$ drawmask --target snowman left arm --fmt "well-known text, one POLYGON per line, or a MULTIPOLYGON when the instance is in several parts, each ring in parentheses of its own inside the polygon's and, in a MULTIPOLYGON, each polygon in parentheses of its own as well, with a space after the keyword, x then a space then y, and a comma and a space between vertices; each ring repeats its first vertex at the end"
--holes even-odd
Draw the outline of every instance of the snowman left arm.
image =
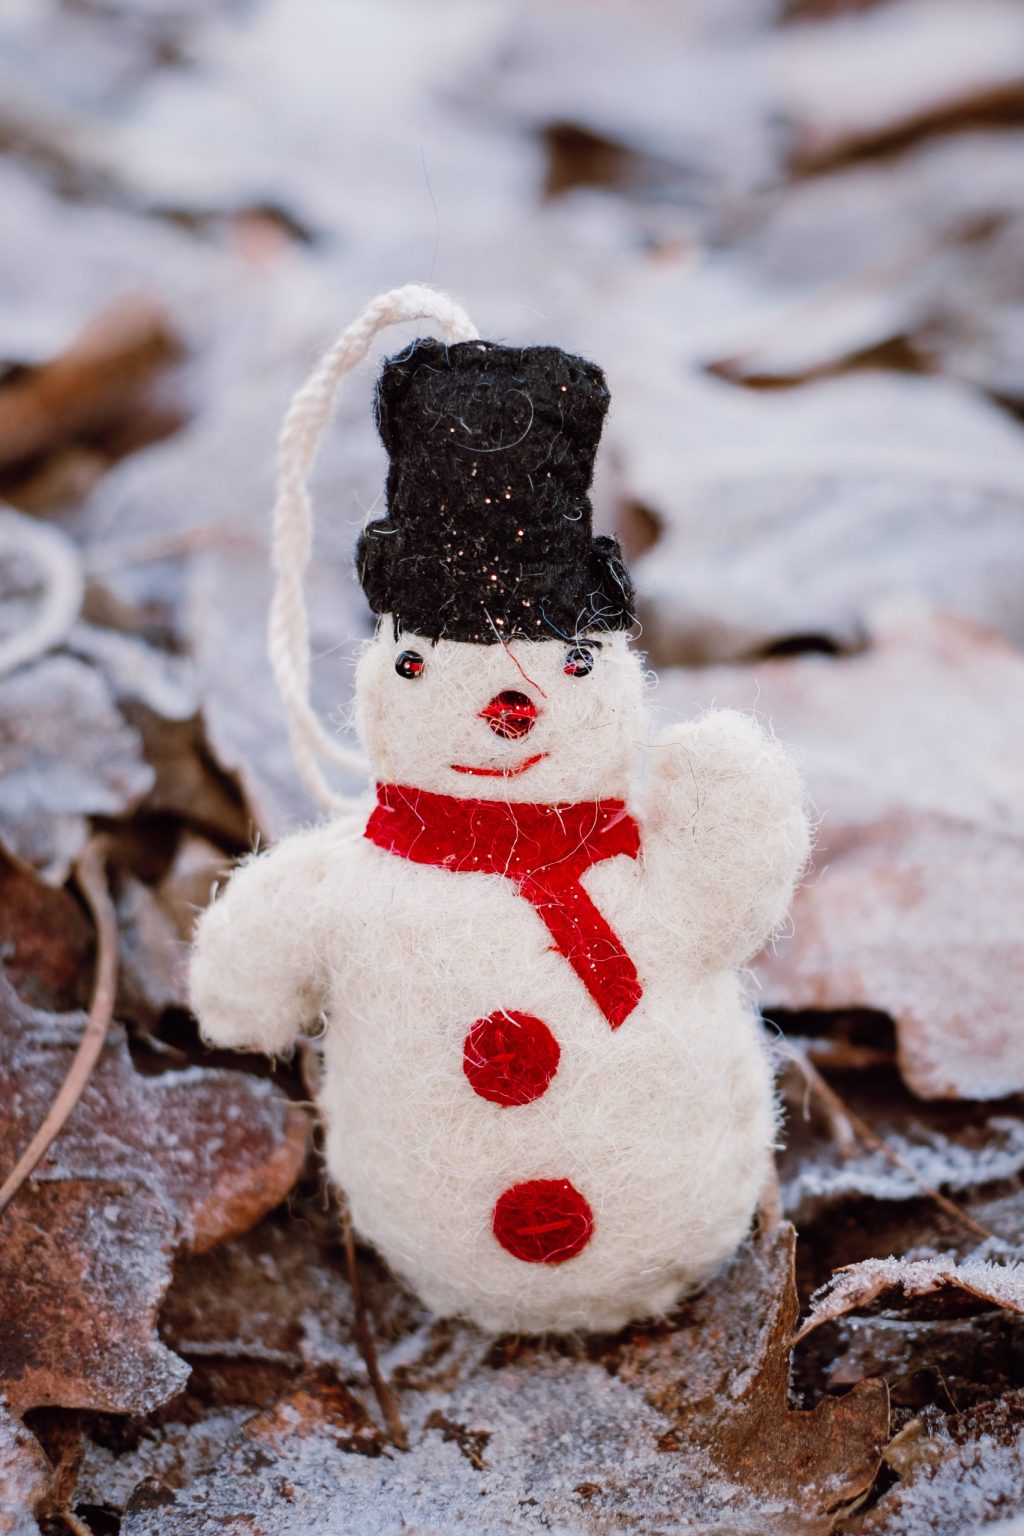
POLYGON ((201 916, 195 935, 190 968, 190 998, 204 1039, 213 1046, 281 1053, 291 1050, 297 1035, 315 1022, 326 1001, 329 982, 327 961, 328 919, 334 909, 323 894, 331 863, 344 853, 337 823, 291 835, 270 850, 250 857, 235 870, 226 889, 201 916))
POLYGON ((683 946, 700 967, 710 969, 742 965, 784 921, 798 876, 807 861, 810 839, 802 782, 787 750, 747 716, 731 710, 716 710, 666 731, 651 747, 652 777, 643 837, 648 921, 653 941, 678 954, 683 946))

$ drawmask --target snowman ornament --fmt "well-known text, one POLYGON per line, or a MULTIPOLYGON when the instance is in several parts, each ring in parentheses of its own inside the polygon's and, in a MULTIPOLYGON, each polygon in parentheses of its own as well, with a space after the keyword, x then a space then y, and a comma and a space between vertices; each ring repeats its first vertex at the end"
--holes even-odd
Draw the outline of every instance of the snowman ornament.
POLYGON ((356 724, 376 786, 364 801, 246 861, 199 922, 190 972, 193 1002, 204 1036, 215 1045, 283 1052, 326 1019, 321 1102, 329 1173, 348 1199, 353 1224, 432 1310, 499 1331, 611 1329, 664 1312, 714 1273, 745 1236, 770 1171, 776 1120, 771 1064, 739 970, 783 921, 809 846, 800 780, 785 750, 745 715, 716 710, 650 738, 641 660, 630 644, 634 595, 614 539, 592 536, 588 488, 609 395, 600 368, 554 347, 512 347, 480 341, 459 307, 426 289, 385 294, 344 336, 297 399, 286 429, 277 525, 280 586, 271 641, 300 764, 316 790, 325 784, 312 760, 329 743, 308 705, 308 642, 294 580, 309 552, 305 480, 337 380, 392 318, 430 317, 447 340, 417 340, 382 366, 376 416, 389 461, 386 516, 368 523, 359 540, 356 569, 378 625, 356 669, 356 724))

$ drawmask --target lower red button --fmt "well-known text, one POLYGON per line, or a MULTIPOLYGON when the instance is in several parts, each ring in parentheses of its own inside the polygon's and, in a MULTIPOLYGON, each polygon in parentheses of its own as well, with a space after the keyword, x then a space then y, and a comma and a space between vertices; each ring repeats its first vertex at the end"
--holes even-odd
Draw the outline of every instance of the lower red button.
POLYGON ((513 1186, 501 1195, 495 1205, 492 1218, 492 1230, 500 1245, 514 1257, 525 1262, 558 1264, 574 1257, 586 1246, 593 1232, 594 1218, 588 1202, 568 1180, 530 1180, 513 1186))

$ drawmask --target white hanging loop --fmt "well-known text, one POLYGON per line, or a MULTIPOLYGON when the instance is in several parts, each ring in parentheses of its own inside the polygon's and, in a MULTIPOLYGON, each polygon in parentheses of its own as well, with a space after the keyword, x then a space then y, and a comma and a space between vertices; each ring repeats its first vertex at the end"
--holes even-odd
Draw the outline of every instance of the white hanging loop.
POLYGON ((330 789, 317 759, 325 758, 349 770, 366 773, 369 766, 361 754, 337 741, 325 728, 311 706, 309 625, 304 592, 304 575, 312 550, 313 515, 308 483, 323 432, 329 422, 339 381, 365 358, 378 332, 393 324, 423 320, 433 321, 447 342, 475 341, 479 334, 464 310, 449 297, 424 285, 412 284, 379 295, 338 338, 294 396, 284 421, 279 444, 279 479, 273 516, 272 561, 275 579, 269 618, 269 655, 278 688, 287 712, 289 735, 298 772, 308 790, 323 807, 337 812, 352 809, 353 800, 330 789))

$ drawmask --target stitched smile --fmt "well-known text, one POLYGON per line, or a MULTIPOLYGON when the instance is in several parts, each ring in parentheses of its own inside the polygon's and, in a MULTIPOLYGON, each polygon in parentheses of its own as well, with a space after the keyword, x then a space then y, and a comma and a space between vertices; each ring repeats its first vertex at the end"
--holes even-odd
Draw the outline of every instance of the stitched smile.
POLYGON ((481 767, 451 764, 453 771, 480 776, 493 776, 510 777, 518 775, 528 770, 548 754, 541 752, 530 757, 517 765, 506 767, 481 767))

